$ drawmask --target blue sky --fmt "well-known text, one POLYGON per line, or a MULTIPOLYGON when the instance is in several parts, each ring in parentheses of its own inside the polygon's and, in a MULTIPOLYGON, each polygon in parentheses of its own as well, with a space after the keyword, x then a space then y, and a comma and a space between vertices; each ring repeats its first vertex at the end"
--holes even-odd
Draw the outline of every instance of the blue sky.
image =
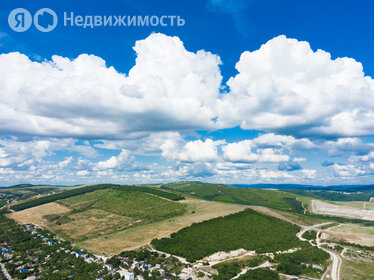
POLYGON ((0 11, 0 151, 0 186, 23 182, 67 184, 102 182, 139 183, 195 180, 230 183, 296 183, 322 185, 335 184, 368 184, 374 182, 374 126, 373 37, 374 29, 371 12, 374 5, 371 1, 265 1, 224 0, 162 1, 89 1, 65 1, 61 3, 46 1, 6 1, 0 11), (184 26, 80 27, 63 25, 64 12, 84 16, 150 16, 177 15, 185 20, 184 26), (8 24, 8 15, 14 8, 26 8, 32 15, 41 8, 49 8, 56 12, 59 22, 52 32, 41 32, 33 26, 23 33, 13 31, 8 24))

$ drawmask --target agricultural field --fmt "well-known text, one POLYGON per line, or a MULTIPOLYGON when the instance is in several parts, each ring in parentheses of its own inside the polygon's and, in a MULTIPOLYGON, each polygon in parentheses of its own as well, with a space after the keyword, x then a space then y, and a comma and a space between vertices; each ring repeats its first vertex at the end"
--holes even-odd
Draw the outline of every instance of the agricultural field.
POLYGON ((253 210, 248 209, 239 213, 230 215, 191 225, 190 227, 183 229, 174 234, 169 238, 155 239, 150 243, 158 250, 177 255, 183 257, 192 262, 203 258, 219 251, 227 252, 238 249, 255 250, 260 253, 288 250, 292 248, 308 246, 308 244, 297 239, 296 234, 300 228, 297 226, 273 217, 264 215, 253 210))

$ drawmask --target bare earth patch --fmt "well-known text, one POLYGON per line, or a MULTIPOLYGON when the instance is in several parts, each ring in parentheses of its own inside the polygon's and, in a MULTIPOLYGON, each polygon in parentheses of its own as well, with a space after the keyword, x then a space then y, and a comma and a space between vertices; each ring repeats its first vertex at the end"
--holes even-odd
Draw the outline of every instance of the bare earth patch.
POLYGON ((15 220, 20 223, 30 223, 35 224, 41 226, 45 226, 49 223, 48 222, 44 217, 44 216, 53 214, 58 215, 62 215, 67 213, 71 211, 72 210, 68 208, 59 204, 53 202, 51 203, 50 203, 31 208, 27 209, 17 212, 9 214, 7 216, 15 220))
POLYGON ((372 210, 359 209, 356 207, 347 206, 341 205, 337 205, 320 201, 321 200, 312 200, 311 207, 312 205, 312 211, 316 213, 323 214, 353 218, 355 218, 367 220, 374 220, 374 211, 372 210))

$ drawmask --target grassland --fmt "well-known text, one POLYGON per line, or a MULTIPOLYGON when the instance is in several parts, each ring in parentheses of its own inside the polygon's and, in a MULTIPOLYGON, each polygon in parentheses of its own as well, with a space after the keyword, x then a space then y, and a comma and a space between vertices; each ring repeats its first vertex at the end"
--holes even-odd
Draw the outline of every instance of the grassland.
MULTIPOLYGON (((10 217, 20 222, 37 224, 43 226, 82 247, 98 253, 116 254, 126 249, 130 249, 150 242, 153 238, 167 236, 176 231, 193 223, 199 222, 241 211, 245 206, 191 199, 172 201, 167 198, 158 196, 154 194, 113 187, 80 194, 10 214, 10 217)), ((166 192, 160 190, 161 194, 166 192)))
POLYGON ((139 225, 108 234, 102 235, 77 242, 78 245, 91 251, 101 253, 105 253, 111 255, 117 254, 124 250, 129 250, 148 243, 153 239, 156 238, 166 237, 175 232, 194 223, 209 220, 218 217, 238 212, 246 208, 245 206, 223 203, 194 199, 190 198, 180 202, 178 202, 186 206, 186 211, 183 215, 152 223, 139 225))
MULTIPOLYGON (((304 211, 298 195, 281 191, 260 189, 242 188, 231 187, 226 185, 214 184, 209 184, 198 182, 180 182, 178 183, 172 183, 161 186, 161 189, 171 189, 190 195, 203 199, 217 201, 240 204, 247 205, 251 205, 264 206, 282 210, 290 210, 302 213, 304 211)), ((306 202, 310 199, 303 197, 304 201, 306 202)))
POLYGON ((297 195, 309 197, 317 199, 333 201, 369 201, 371 197, 374 197, 374 192, 373 188, 368 190, 362 190, 358 192, 354 192, 350 193, 349 192, 327 191, 319 191, 297 190, 286 190, 286 192, 292 193, 297 195))
POLYGON ((56 203, 49 203, 37 207, 28 209, 21 211, 8 214, 8 218, 9 217, 21 223, 32 223, 41 226, 47 226, 48 224, 48 220, 43 216, 53 214, 58 215, 62 215, 66 214, 70 212, 70 209, 56 203))
POLYGON ((373 279, 374 271, 374 265, 372 262, 354 261, 346 260, 346 258, 343 262, 341 276, 342 274, 342 280, 366 280, 373 279))
POLYGON ((75 210, 73 213, 80 213, 90 209, 97 209, 114 214, 129 217, 138 220, 140 219, 144 221, 157 221, 184 214, 185 208, 182 204, 174 202, 145 193, 140 192, 112 189, 105 189, 76 196, 57 201, 61 204, 75 210))
POLYGON ((295 234, 301 229, 297 226, 273 217, 264 215, 250 209, 238 213, 195 224, 181 230, 167 238, 157 239, 153 240, 151 244, 157 249, 169 253, 184 257, 190 261, 196 261, 219 251, 223 251, 227 252, 242 248, 248 250, 255 250, 260 253, 265 252, 272 252, 280 250, 287 250, 292 248, 306 246, 307 244, 298 240, 295 234))
POLYGON ((365 246, 374 246, 374 227, 360 226, 362 225, 352 224, 341 224, 336 226, 329 229, 329 232, 336 238, 345 240, 346 242, 358 244, 365 246))

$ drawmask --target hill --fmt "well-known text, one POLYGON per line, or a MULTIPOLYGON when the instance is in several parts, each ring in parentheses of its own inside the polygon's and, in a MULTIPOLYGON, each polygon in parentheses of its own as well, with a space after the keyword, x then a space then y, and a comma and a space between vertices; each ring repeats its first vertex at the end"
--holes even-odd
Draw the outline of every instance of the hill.
POLYGON ((238 212, 246 208, 239 205, 227 204, 190 199, 185 199, 179 195, 173 195, 169 192, 156 189, 149 190, 148 188, 110 185, 103 188, 46 203, 9 214, 10 217, 22 223, 33 223, 47 228, 65 239, 69 240, 82 247, 98 253, 116 254, 126 249, 130 249, 147 243, 156 237, 166 236, 178 230, 194 223, 229 214, 238 212))
POLYGON ((243 248, 247 250, 255 250, 260 253, 288 250, 292 248, 309 246, 307 243, 299 241, 295 234, 301 229, 297 226, 273 217, 264 215, 250 209, 234 214, 191 225, 190 227, 181 230, 167 238, 157 239, 153 240, 151 244, 158 250, 183 257, 192 262, 199 260, 212 254, 219 251, 223 251, 227 252, 243 248))
POLYGON ((177 201, 175 200, 180 200, 184 199, 183 196, 178 195, 173 193, 167 192, 160 190, 146 187, 138 186, 139 187, 133 186, 124 186, 109 184, 100 184, 96 185, 92 185, 71 189, 69 189, 59 193, 34 199, 29 201, 22 202, 15 205, 11 206, 11 210, 18 211, 52 202, 63 199, 80 195, 87 193, 93 192, 99 190, 112 188, 113 189, 122 189, 126 188, 126 190, 131 191, 143 192, 148 193, 172 200, 177 201))
POLYGON ((374 190, 372 189, 363 189, 360 191, 355 192, 341 191, 319 191, 297 190, 286 190, 286 192, 302 196, 307 196, 312 198, 328 200, 333 201, 369 201, 371 197, 374 197, 374 190))
POLYGON ((161 186, 161 189, 169 190, 168 189, 174 190, 203 199, 217 201, 240 204, 247 205, 251 205, 264 206, 282 210, 292 210, 298 212, 303 212, 302 203, 296 199, 299 195, 282 191, 261 189, 243 188, 234 187, 220 184, 210 184, 198 182, 179 182, 177 183, 170 183, 161 186))

